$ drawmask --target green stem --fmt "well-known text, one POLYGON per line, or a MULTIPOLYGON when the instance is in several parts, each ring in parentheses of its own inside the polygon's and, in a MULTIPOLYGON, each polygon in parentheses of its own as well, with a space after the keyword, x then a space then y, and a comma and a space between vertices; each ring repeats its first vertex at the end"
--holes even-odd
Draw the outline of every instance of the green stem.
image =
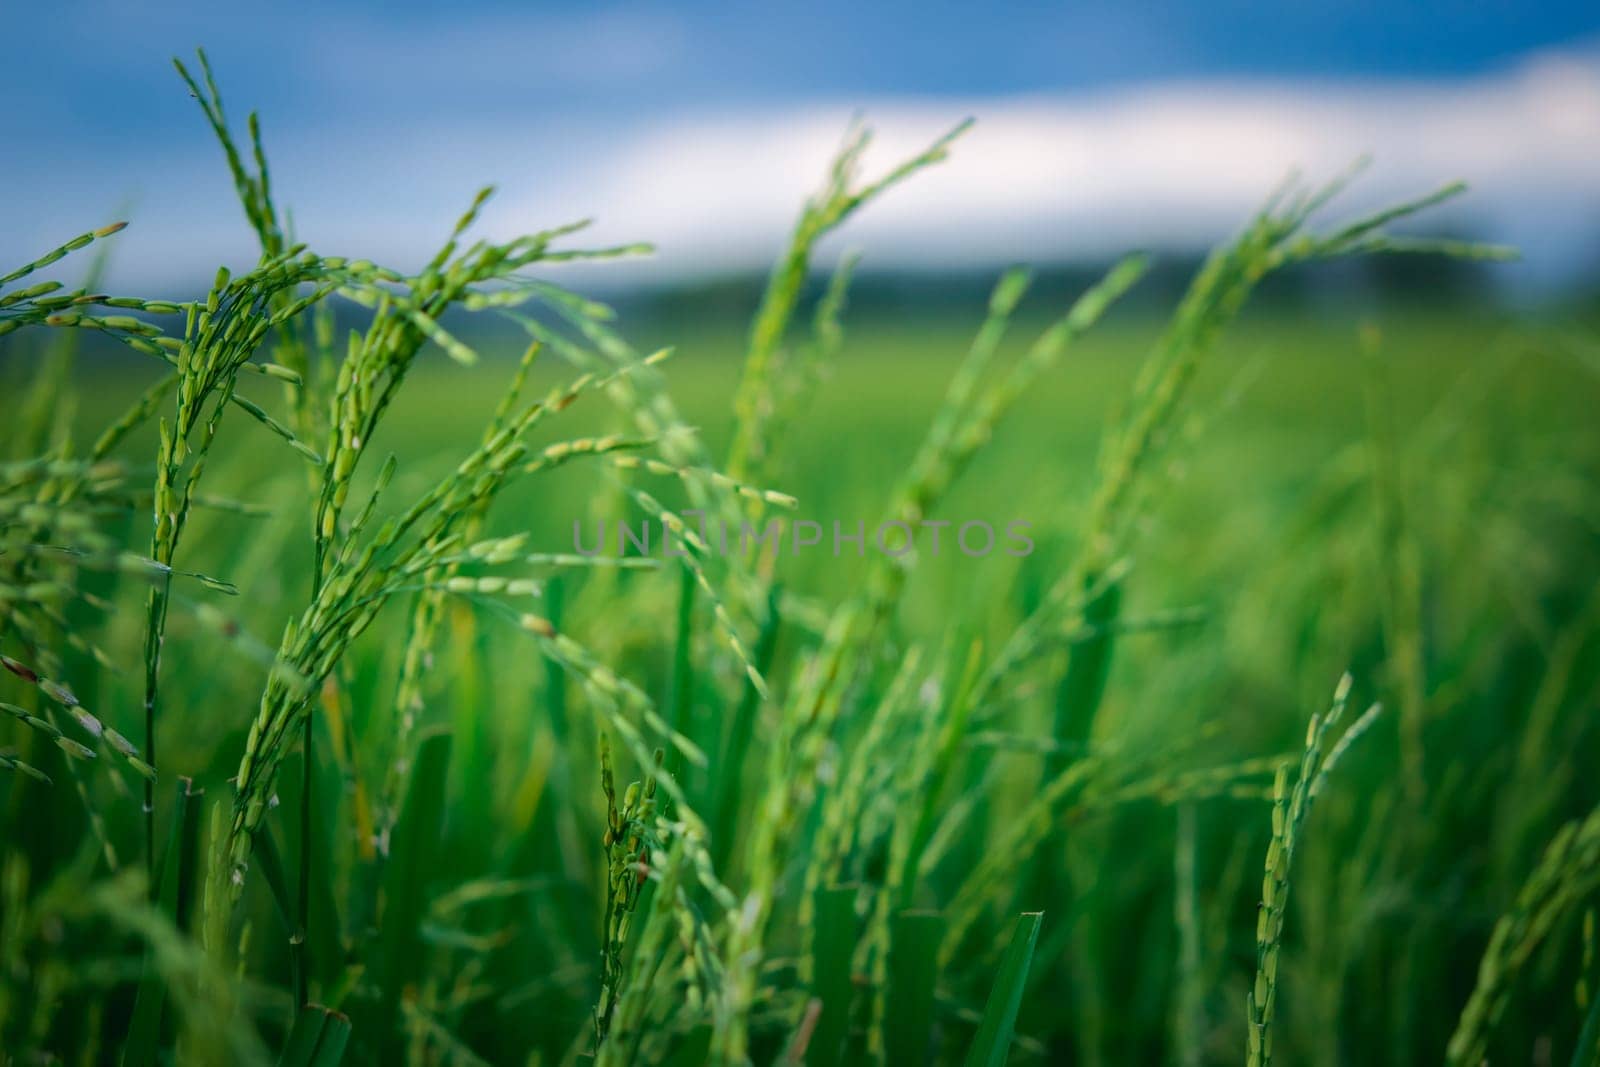
POLYGON ((303 751, 303 773, 299 832, 300 855, 296 912, 296 927, 292 943, 292 956, 294 963, 297 1013, 309 1003, 309 979, 306 955, 307 932, 309 927, 310 893, 312 856, 311 825, 313 767, 312 719, 309 707, 303 719, 302 747, 303 751))

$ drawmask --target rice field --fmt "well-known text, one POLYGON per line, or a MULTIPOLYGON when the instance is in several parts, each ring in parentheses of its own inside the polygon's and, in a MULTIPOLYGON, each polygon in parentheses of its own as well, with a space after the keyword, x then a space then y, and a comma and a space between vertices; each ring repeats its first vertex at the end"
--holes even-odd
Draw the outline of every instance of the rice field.
POLYGON ((567 282, 566 264, 645 254, 643 246, 591 247, 577 224, 494 243, 475 235, 496 204, 485 189, 415 273, 296 244, 254 116, 238 122, 202 57, 178 68, 221 145, 215 181, 233 183, 260 262, 189 300, 104 293, 97 282, 120 222, 0 268, 0 396, 0 1063, 829 1064, 1600 1063, 1600 778, 1600 335, 1591 313, 1329 299, 1311 311, 1255 303, 1270 278, 1367 256, 1500 262, 1514 251, 1428 236, 1431 207, 1470 192, 1447 182, 1373 215, 1343 210, 1344 174, 1286 182, 1165 306, 1140 295, 1150 261, 1133 254, 1071 292, 1016 267, 937 323, 851 315, 853 260, 821 255, 818 243, 961 147, 962 127, 885 173, 861 166, 869 132, 852 130, 741 326, 658 337, 567 282))

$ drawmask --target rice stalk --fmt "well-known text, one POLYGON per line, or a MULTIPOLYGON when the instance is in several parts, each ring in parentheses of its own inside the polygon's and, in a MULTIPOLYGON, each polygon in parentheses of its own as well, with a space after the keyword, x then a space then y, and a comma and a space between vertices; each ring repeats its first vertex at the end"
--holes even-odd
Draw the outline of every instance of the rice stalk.
POLYGON ((1254 983, 1247 997, 1247 1059, 1251 1067, 1267 1067, 1273 1056, 1273 1026, 1277 1003, 1279 956, 1293 860, 1299 842, 1301 828, 1315 798, 1325 787, 1331 773, 1354 741, 1368 729, 1381 710, 1378 704, 1368 709, 1330 746, 1328 742, 1330 731, 1340 723, 1354 681, 1348 673, 1338 682, 1330 710, 1323 716, 1313 715, 1308 726, 1305 748, 1293 786, 1289 785, 1288 764, 1279 765, 1273 787, 1272 839, 1268 849, 1257 928, 1257 964, 1254 983))
POLYGON ((1446 1047, 1446 1062, 1453 1066, 1484 1063, 1492 1032, 1510 1004, 1516 980, 1555 924, 1600 884, 1600 808, 1585 817, 1563 824, 1528 877, 1510 907, 1498 918, 1478 966, 1476 983, 1446 1047))

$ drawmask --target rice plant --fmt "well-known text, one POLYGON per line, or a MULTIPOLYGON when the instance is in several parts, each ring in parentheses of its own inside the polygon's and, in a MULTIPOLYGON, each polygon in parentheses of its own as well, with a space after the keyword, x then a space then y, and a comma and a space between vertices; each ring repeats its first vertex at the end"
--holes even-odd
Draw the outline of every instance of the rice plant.
POLYGON ((275 196, 258 118, 237 138, 206 57, 177 70, 218 141, 260 259, 187 301, 121 297, 54 280, 123 226, 94 228, 0 277, 7 418, 0 472, 0 778, 0 1061, 163 1063, 1081 1063, 1593 1061, 1596 787, 1579 769, 1596 754, 1595 448, 1570 419, 1507 412, 1505 378, 1522 374, 1538 405, 1600 393, 1592 366, 1535 331, 1489 349, 1403 425, 1382 330, 1349 331, 1361 425, 1274 495, 1253 481, 1270 463, 1205 473, 1209 448, 1226 433, 1231 330, 1269 277, 1331 260, 1398 254, 1499 260, 1507 249, 1416 237, 1407 224, 1463 190, 1456 183, 1349 221, 1325 222, 1353 173, 1316 187, 1292 180, 1202 265, 1138 362, 1090 465, 1036 448, 1106 334, 1123 328, 1152 260, 1133 254, 1069 295, 1020 267, 999 275, 962 354, 889 387, 934 401, 914 418, 902 462, 826 531, 811 499, 839 501, 847 443, 828 422, 834 375, 862 356, 847 329, 856 255, 819 271, 818 242, 959 148, 964 124, 875 179, 862 179, 870 132, 854 127, 798 222, 753 313, 736 382, 711 411, 679 396, 680 349, 635 345, 612 309, 559 283, 563 263, 646 254, 647 246, 585 247, 579 222, 496 242, 472 236, 493 199, 482 190, 415 272, 298 244, 275 196), (1039 500, 1025 552, 968 558, 966 509, 1039 500), (474 382, 493 401, 464 437, 428 403, 444 376, 474 382), (627 555, 547 536, 589 523, 657 535, 656 551, 627 555), (77 361, 135 361, 135 388, 88 391, 77 361), (1300 735, 1301 709, 1345 668, 1330 710, 1300 735), (1337 732, 1355 698, 1373 707, 1337 732))

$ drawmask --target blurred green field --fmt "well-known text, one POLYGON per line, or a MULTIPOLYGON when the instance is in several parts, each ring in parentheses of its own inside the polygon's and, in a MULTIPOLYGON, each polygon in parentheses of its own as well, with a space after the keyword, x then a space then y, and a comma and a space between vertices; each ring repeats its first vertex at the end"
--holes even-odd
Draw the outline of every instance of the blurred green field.
MULTIPOLYGON (((1401 449, 1438 449, 1440 436, 1470 450, 1444 456, 1439 485, 1419 472, 1417 490, 1462 491, 1448 479, 1496 476, 1537 497, 1554 491, 1537 468, 1516 474, 1516 465, 1534 463, 1523 451, 1562 442, 1561 464, 1592 461, 1595 385, 1581 349, 1582 329, 1487 311, 1477 315, 1403 307, 1349 317, 1297 315, 1270 308, 1239 323, 1195 385, 1194 413, 1179 431, 1188 438, 1151 496, 1150 537, 1140 545, 1140 566, 1174 594, 1205 599, 1250 577, 1266 551, 1290 552, 1285 533, 1371 464, 1372 390, 1378 390, 1401 449)), ((849 326, 844 347, 806 416, 791 427, 783 466, 769 484, 800 499, 792 518, 822 523, 823 548, 796 551, 789 539, 779 571, 790 589, 835 598, 855 587, 867 567, 850 543, 832 558, 831 525, 875 527, 940 402, 971 335, 948 321, 936 328, 872 319, 849 326)), ((1138 313, 1108 322, 1073 351, 1062 367, 1023 398, 948 498, 947 516, 960 521, 1029 522, 1039 546, 1031 566, 1061 566, 1092 489, 1102 434, 1123 415, 1135 373, 1163 323, 1138 313)), ((480 367, 460 367, 437 354, 422 363, 372 448, 400 457, 399 487, 415 492, 448 472, 500 396, 514 351, 501 343, 480 367)), ((630 336, 639 351, 674 348, 665 374, 680 411, 715 455, 726 452, 744 335, 736 323, 682 336, 630 336)), ((901 620, 924 637, 939 633, 949 615, 1002 622, 1013 605, 996 604, 996 590, 1015 589, 1019 563, 1000 554, 976 561, 948 550, 919 559, 901 620)), ((593 541, 592 499, 611 476, 573 468, 505 492, 496 523, 528 534, 545 551, 572 551, 576 522, 593 541)), ((262 486, 265 497, 292 491, 301 475, 240 428, 242 439, 223 440, 214 463, 228 483, 262 486)), ((105 419, 149 383, 127 354, 97 374, 82 411, 86 425, 105 419)), ((616 416, 599 404, 578 407, 534 442, 616 429, 616 416)), ((238 546, 256 521, 218 517, 218 536, 199 537, 197 566, 227 570, 234 557, 209 558, 208 545, 238 546)), ((1035 294, 1000 355, 1013 360, 1045 323, 1037 311, 1051 296, 1064 306, 1070 294, 1035 294)), ((533 378, 553 384, 570 371, 556 357, 546 357, 533 378)), ((656 480, 663 499, 681 501, 682 493, 656 480)), ((1562 483, 1583 508, 1581 484, 1562 483)), ((975 329, 983 308, 975 302, 969 314, 975 329)), ((606 542, 615 551, 615 523, 606 542)))
MULTIPOLYGON (((1469 402, 1484 437, 1516 439, 1538 429, 1582 443, 1589 435, 1592 376, 1583 364, 1581 326, 1550 326, 1502 312, 1462 315, 1446 309, 1401 308, 1342 317, 1298 315, 1270 309, 1237 325, 1195 386, 1195 414, 1182 431, 1193 437, 1159 500, 1186 551, 1220 518, 1229 526, 1254 522, 1268 539, 1342 459, 1367 447, 1369 386, 1380 388, 1402 439, 1409 439, 1469 402), (1376 339, 1376 359, 1363 361, 1363 335, 1376 339)), ((798 519, 876 522, 896 479, 910 461, 983 312, 975 300, 968 330, 947 321, 935 328, 881 319, 849 324, 846 343, 806 415, 792 426, 782 473, 769 485, 799 497, 798 519)), ((1164 323, 1136 314, 1114 319, 1083 340, 1059 369, 1021 400, 950 497, 950 514, 992 521, 1023 518, 1045 532, 1069 530, 1090 491, 1101 436, 1123 414, 1135 373, 1164 323)), ((499 399, 516 350, 502 343, 487 349, 484 366, 463 368, 435 354, 420 364, 372 448, 399 456, 403 481, 419 487, 446 473, 499 399)), ((631 329, 618 323, 639 351, 674 349, 664 371, 680 412, 715 455, 727 450, 743 344, 742 324, 728 323, 682 336, 631 329)), ((546 485, 510 488, 502 506, 548 550, 571 550, 573 520, 585 519, 594 473, 560 471, 546 485)), ((154 379, 132 353, 96 364, 80 412, 84 426, 101 425, 154 379)), ((293 483, 299 475, 240 428, 240 438, 221 441, 216 462, 229 481, 293 483)), ((848 558, 820 563, 809 550, 793 559, 791 576, 818 591, 847 589, 853 576, 848 558)), ((615 429, 615 415, 600 405, 577 407, 536 442, 615 429)), ((1016 323, 999 358, 1013 360, 1046 323, 1037 313, 1016 323)), ((545 356, 534 380, 556 383, 570 370, 557 356, 545 356)), ((1064 307, 1072 294, 1035 294, 1023 310, 1038 312, 1052 295, 1064 307)), ((929 580, 944 582, 942 562, 922 560, 929 580)))

